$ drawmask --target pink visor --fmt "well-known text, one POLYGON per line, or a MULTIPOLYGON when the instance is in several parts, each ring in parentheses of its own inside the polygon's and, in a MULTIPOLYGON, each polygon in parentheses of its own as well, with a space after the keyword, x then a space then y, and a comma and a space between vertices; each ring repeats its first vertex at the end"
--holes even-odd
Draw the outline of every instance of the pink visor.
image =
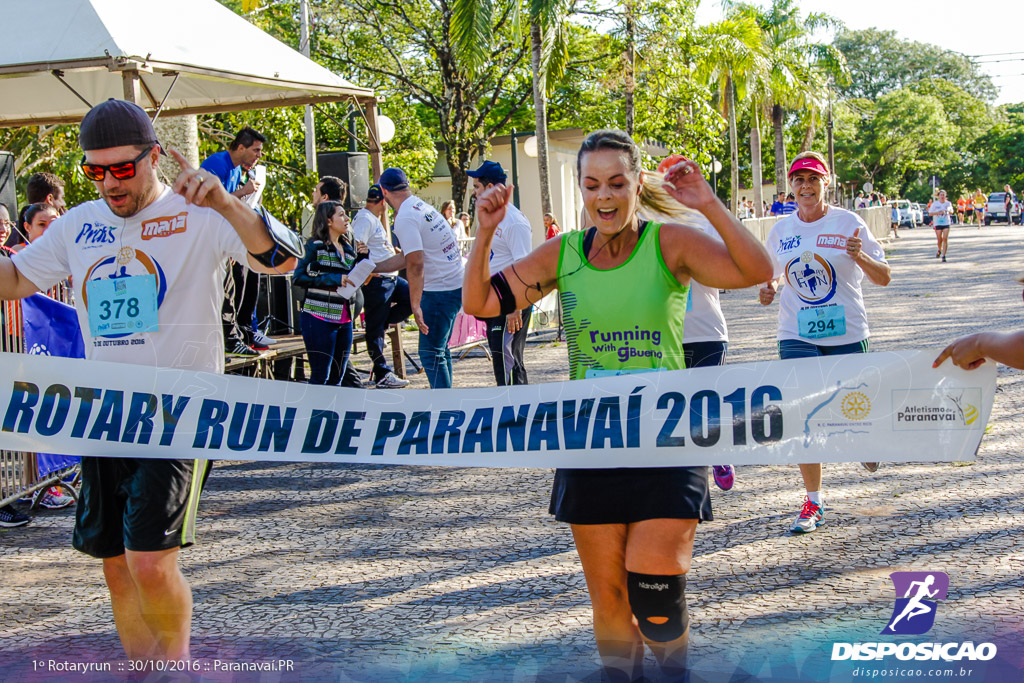
POLYGON ((806 157, 794 161, 789 170, 787 177, 792 175, 799 170, 808 170, 813 171, 826 178, 829 176, 828 170, 822 162, 812 157, 806 157))

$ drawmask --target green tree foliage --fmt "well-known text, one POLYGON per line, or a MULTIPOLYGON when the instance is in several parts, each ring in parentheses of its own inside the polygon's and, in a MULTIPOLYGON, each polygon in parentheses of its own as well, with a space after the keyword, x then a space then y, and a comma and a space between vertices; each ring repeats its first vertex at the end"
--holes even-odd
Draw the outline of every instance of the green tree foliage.
POLYGON ((837 34, 834 44, 845 57, 851 76, 850 83, 840 89, 845 97, 875 99, 882 95, 926 79, 942 79, 955 84, 963 90, 973 93, 987 101, 995 100, 997 91, 990 78, 979 69, 967 56, 933 45, 899 39, 895 31, 872 28, 858 31, 842 31, 837 34))
POLYGON ((846 99, 836 114, 837 154, 842 180, 862 183, 870 179, 882 190, 924 200, 931 191, 926 179, 935 173, 942 178, 942 184, 953 196, 964 190, 989 186, 989 172, 983 158, 984 138, 1000 118, 990 103, 997 92, 991 81, 968 57, 933 45, 900 40, 893 31, 872 30, 839 32, 834 43, 845 55, 851 74, 850 82, 839 89, 846 99), (935 140, 945 141, 936 147, 935 140))
MULTIPOLYGON (((0 129, 0 149, 13 153, 15 159, 16 189, 19 203, 24 203, 27 181, 32 174, 39 172, 51 172, 65 181, 65 199, 69 207, 98 197, 95 187, 81 172, 78 167, 82 154, 78 141, 78 125, 55 125, 50 126, 35 126, 12 129, 0 129)), ((12 218, 20 207, 12 207, 12 218)))
POLYGON ((581 24, 570 24, 568 30, 569 34, 570 52, 573 56, 567 66, 564 77, 550 84, 548 96, 548 123, 551 130, 577 127, 589 131, 605 128, 624 129, 624 102, 619 65, 621 42, 615 37, 581 24))
POLYGON ((638 140, 653 139, 666 143, 671 151, 682 153, 704 164, 708 164, 720 145, 721 134, 725 125, 712 103, 712 93, 708 83, 697 76, 697 62, 704 49, 695 22, 697 2, 690 0, 683 2, 648 0, 635 3, 637 44, 635 107, 635 136, 638 140), (665 30, 666 26, 674 27, 671 31, 665 30))
POLYGON ((453 198, 461 204, 468 186, 466 174, 472 157, 486 147, 491 137, 501 131, 524 107, 532 93, 528 33, 519 22, 518 0, 503 0, 488 4, 488 13, 474 11, 482 8, 461 6, 461 14, 449 2, 361 0, 321 0, 313 4, 318 20, 314 48, 317 59, 333 70, 411 106, 421 107, 452 172, 453 198))
POLYGON ((950 123, 957 127, 957 137, 954 144, 956 150, 968 150, 979 136, 985 133, 995 124, 997 119, 993 107, 969 93, 955 83, 944 79, 930 78, 919 81, 908 86, 910 90, 918 94, 935 96, 942 104, 943 109, 950 123))
POLYGON ((833 84, 846 84, 849 78, 845 57, 835 45, 818 42, 813 36, 822 29, 836 26, 836 20, 827 14, 813 12, 804 17, 795 0, 774 0, 769 8, 750 7, 762 32, 768 64, 764 101, 757 104, 770 110, 774 139, 774 166, 777 192, 784 192, 786 188, 787 159, 784 128, 787 109, 799 109, 806 115, 810 126, 827 108, 829 90, 833 84))
POLYGON ((888 195, 898 194, 905 184, 909 173, 930 170, 956 161, 953 145, 959 131, 947 118, 941 102, 936 96, 919 94, 908 88, 882 95, 876 103, 866 99, 851 100, 842 107, 841 122, 837 127, 836 144, 837 168, 842 179, 861 178, 872 183, 879 190, 888 195))
POLYGON ((974 141, 974 149, 977 155, 976 170, 977 185, 986 191, 1002 190, 1004 184, 1010 184, 1018 194, 1024 194, 1024 103, 1001 107, 1005 120, 994 126, 974 141))
POLYGON ((730 173, 730 206, 735 212, 739 195, 739 174, 738 111, 751 111, 749 95, 755 93, 762 93, 768 68, 761 32, 753 12, 741 10, 732 13, 720 22, 701 28, 697 42, 701 50, 697 66, 697 75, 714 89, 720 107, 728 122, 729 162, 727 166, 730 173))
MULTIPOLYGON (((268 137, 263 160, 268 166, 268 182, 263 201, 274 214, 297 222, 315 187, 316 176, 305 171, 305 132, 302 107, 285 108, 203 116, 200 123, 201 155, 205 156, 225 147, 240 126, 251 125, 268 137)), ((404 167, 413 183, 424 184, 431 178, 437 154, 433 135, 423 114, 417 107, 410 107, 400 98, 385 98, 379 112, 395 121, 396 137, 383 148, 385 166, 391 165, 404 167)), ((253 24, 298 51, 300 32, 297 2, 249 3, 260 6, 254 11, 248 11, 241 0, 221 0, 222 4, 241 14, 253 24)), ((317 152, 349 150, 348 116, 354 112, 353 104, 343 102, 316 106, 314 113, 317 152)), ((318 12, 331 10, 313 2, 312 59, 334 67, 318 53, 320 20, 318 12)), ((356 112, 356 149, 366 151, 370 145, 361 116, 356 112)), ((363 82, 347 68, 336 72, 360 86, 373 87, 374 82, 363 82)))

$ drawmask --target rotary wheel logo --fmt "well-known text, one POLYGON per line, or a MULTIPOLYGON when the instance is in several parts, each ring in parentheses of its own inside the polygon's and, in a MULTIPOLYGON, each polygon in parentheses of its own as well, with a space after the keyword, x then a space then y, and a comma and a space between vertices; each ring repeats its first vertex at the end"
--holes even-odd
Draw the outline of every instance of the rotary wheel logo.
POLYGON ((122 247, 119 251, 117 257, 117 266, 125 266, 131 263, 136 258, 136 252, 134 248, 130 247, 122 247))
POLYGON ((858 421, 865 419, 869 415, 871 408, 871 403, 868 397, 864 394, 860 392, 851 392, 844 397, 841 403, 841 409, 844 416, 848 419, 858 421))

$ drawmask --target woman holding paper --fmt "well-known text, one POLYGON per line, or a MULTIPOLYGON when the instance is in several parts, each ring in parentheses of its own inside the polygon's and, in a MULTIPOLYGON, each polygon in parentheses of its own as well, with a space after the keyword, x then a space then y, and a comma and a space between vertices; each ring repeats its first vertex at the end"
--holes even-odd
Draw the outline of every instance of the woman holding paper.
MULTIPOLYGON (((777 222, 769 233, 766 244, 774 262, 775 275, 759 292, 760 304, 770 305, 781 288, 778 336, 779 355, 782 360, 868 352, 870 336, 861 287, 864 276, 877 285, 886 286, 892 276, 883 250, 858 214, 826 203, 830 174, 824 158, 815 152, 806 152, 796 156, 789 170, 789 180, 797 199, 798 210, 777 222)), ((820 463, 799 464, 806 491, 804 503, 789 531, 795 534, 812 532, 824 522, 824 506, 821 492, 822 468, 820 463)), ((864 467, 873 472, 879 463, 865 462, 864 467)))
POLYGON ((344 372, 352 344, 352 312, 350 299, 343 297, 337 290, 348 281, 346 276, 358 261, 367 257, 366 245, 359 245, 359 251, 353 246, 349 233, 349 219, 341 202, 324 200, 316 209, 310 240, 306 244, 305 254, 294 271, 293 284, 308 289, 301 310, 300 326, 307 351, 310 369, 309 383, 335 386, 339 384, 344 372))
MULTIPOLYGON (((463 308, 477 317, 493 317, 534 304, 553 289, 560 289, 572 379, 683 368, 682 335, 688 290, 692 278, 716 288, 745 288, 771 275, 771 262, 765 250, 716 197, 694 162, 683 159, 663 175, 643 172, 640 150, 626 133, 605 130, 593 133, 583 142, 577 161, 583 199, 594 228, 558 235, 492 277, 488 261, 493 236, 513 190, 498 183, 477 197, 478 234, 465 271, 463 308), (624 356, 598 338, 626 330, 643 330, 624 356), (697 210, 710 222, 722 238, 721 242, 690 226, 697 210), (682 221, 663 224, 641 220, 637 213, 642 204, 645 214, 678 217, 682 221)), ((671 678, 684 674, 688 629, 685 586, 698 521, 711 519, 706 467, 666 467, 662 468, 558 469, 550 507, 557 520, 570 523, 591 598, 597 647, 610 680, 632 680, 641 674, 645 643, 671 678)))

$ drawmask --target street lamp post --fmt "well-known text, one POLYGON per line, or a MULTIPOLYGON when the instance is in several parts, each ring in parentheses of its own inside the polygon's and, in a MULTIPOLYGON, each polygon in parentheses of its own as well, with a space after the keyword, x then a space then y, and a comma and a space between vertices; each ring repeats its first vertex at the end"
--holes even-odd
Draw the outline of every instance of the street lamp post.
POLYGON ((827 134, 827 147, 829 171, 831 175, 830 192, 829 202, 835 205, 836 201, 837 189, 836 184, 837 176, 835 172, 835 156, 833 130, 834 128, 832 104, 831 81, 828 88, 828 111, 827 134))
MULTIPOLYGON (((511 155, 511 166, 512 182, 514 187, 513 194, 513 204, 520 209, 520 201, 518 175, 518 168, 517 139, 522 138, 529 138, 534 136, 534 131, 524 132, 516 132, 514 129, 510 135, 511 155)), ((529 139, 526 143, 523 150, 531 157, 536 157, 536 148, 534 144, 532 155, 530 151, 529 139)))
POLYGON ((717 196, 717 173, 721 171, 722 165, 720 161, 714 158, 712 158, 711 168, 713 177, 713 187, 715 195, 717 196))

